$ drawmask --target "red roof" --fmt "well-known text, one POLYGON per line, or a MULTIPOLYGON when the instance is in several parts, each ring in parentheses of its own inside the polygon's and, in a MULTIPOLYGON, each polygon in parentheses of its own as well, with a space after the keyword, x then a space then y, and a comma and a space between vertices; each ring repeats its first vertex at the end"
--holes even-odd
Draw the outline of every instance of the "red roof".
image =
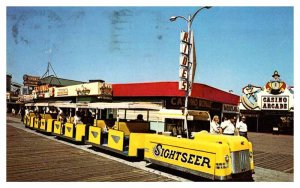
MULTIPOLYGON (((185 97, 185 92, 181 90, 178 90, 178 82, 149 82, 145 83, 139 83, 117 84, 112 84, 113 92, 113 96, 116 97, 185 97)), ((193 86, 192 93, 191 97, 203 99, 211 101, 223 103, 227 104, 238 105, 239 101, 239 96, 217 89, 207 85, 198 83, 194 83, 193 86)))

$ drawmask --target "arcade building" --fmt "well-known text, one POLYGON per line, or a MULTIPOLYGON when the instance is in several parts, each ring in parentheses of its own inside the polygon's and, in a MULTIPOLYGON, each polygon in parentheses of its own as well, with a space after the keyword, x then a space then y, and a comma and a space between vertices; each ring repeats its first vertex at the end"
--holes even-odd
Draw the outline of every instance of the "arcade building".
POLYGON ((278 71, 274 71, 274 74, 272 75, 273 79, 267 82, 264 87, 256 86, 250 84, 246 86, 242 89, 242 94, 239 107, 241 113, 247 117, 247 123, 249 131, 262 132, 269 132, 278 133, 293 134, 294 126, 294 90, 293 86, 289 86, 282 80, 280 78, 278 71))

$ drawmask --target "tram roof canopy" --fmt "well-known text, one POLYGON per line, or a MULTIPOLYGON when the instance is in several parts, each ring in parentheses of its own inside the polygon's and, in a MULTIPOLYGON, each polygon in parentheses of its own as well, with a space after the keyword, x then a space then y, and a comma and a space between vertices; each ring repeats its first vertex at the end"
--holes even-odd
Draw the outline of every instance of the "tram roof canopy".
POLYGON ((144 102, 129 102, 109 103, 102 102, 92 103, 81 103, 61 102, 53 102, 51 103, 29 103, 25 104, 25 106, 29 106, 46 107, 50 106, 54 107, 65 108, 83 108, 102 109, 141 109, 158 110, 162 109, 162 104, 158 103, 144 102))
POLYGON ((162 104, 158 103, 144 102, 128 102, 110 103, 104 103, 100 102, 98 103, 90 103, 88 104, 89 108, 94 108, 103 109, 107 108, 122 109, 143 109, 158 110, 162 109, 162 104))

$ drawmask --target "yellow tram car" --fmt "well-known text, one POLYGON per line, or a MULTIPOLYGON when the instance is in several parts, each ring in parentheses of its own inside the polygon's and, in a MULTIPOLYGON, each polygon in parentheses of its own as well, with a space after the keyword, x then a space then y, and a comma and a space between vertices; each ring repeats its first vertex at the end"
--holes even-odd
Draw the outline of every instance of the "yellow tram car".
MULTIPOLYGON (((52 128, 52 134, 73 141, 80 142, 97 147, 108 150, 130 157, 137 157, 142 156, 144 160, 148 161, 152 163, 213 180, 229 180, 235 177, 246 176, 252 177, 254 170, 254 163, 252 145, 246 138, 239 136, 213 135, 207 132, 209 130, 210 116, 208 112, 204 111, 188 111, 187 117, 188 123, 188 127, 184 131, 183 122, 186 117, 183 115, 181 110, 175 110, 163 109, 160 105, 131 103, 131 105, 123 103, 91 103, 84 107, 73 104, 68 104, 74 106, 63 106, 67 108, 85 108, 97 110, 114 109, 117 111, 117 119, 101 119, 97 116, 92 126, 81 124, 74 125, 71 120, 64 124, 45 115, 41 120, 39 129, 48 130, 48 126, 52 128), (134 113, 142 110, 147 111, 147 120, 141 121, 126 118, 126 114, 134 113), (153 122, 164 127, 159 131, 150 128, 153 122), (152 115, 157 117, 155 121, 149 121, 149 117, 150 111, 152 115), (125 110, 124 115, 124 119, 120 118, 120 109, 125 110), (47 122, 47 126, 43 126, 43 122, 47 122)), ((34 115, 25 122, 30 125, 34 122, 34 115)), ((59 105, 56 107, 64 107, 59 105)))

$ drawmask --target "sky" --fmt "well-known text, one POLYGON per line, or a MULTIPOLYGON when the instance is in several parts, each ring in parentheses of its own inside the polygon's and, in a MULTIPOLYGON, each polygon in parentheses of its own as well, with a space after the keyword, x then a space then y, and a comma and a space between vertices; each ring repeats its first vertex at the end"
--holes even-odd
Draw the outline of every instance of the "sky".
MULTIPOLYGON (((160 7, 133 6, 54 7, 18 7, 6 6, 6 12, 6 73, 12 74, 14 82, 23 83, 22 78, 24 74, 39 76, 43 76, 46 71, 49 60, 57 76, 63 78, 82 81, 87 81, 91 79, 102 79, 109 83, 126 83, 164 81, 179 81, 179 62, 180 30, 187 30, 187 23, 182 19, 178 19, 174 22, 169 21, 169 17, 180 15, 186 17, 198 10, 198 6, 168 6, 160 7)), ((271 79, 275 69, 280 73, 280 78, 290 86, 294 86, 294 8, 290 6, 279 7, 263 6, 240 7, 228 6, 214 6, 210 9, 202 9, 193 21, 192 28, 194 32, 197 61, 195 82, 205 84, 226 91, 232 90, 235 94, 240 95, 244 86, 251 84, 258 86, 263 86, 271 79)))

